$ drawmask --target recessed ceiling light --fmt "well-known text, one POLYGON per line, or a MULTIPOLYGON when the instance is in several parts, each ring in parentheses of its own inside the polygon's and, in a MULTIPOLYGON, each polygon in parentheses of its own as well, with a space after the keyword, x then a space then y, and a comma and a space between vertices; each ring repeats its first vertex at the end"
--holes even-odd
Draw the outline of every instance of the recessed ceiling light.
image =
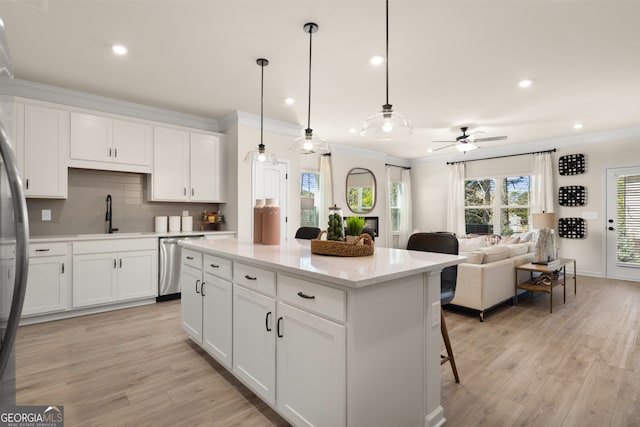
POLYGON ((381 56, 375 56, 370 59, 370 63, 374 65, 381 65, 383 62, 384 64, 384 58, 381 56))
POLYGON ((350 128, 349 131, 350 133, 354 134, 358 131, 354 128, 350 128))
POLYGON ((533 82, 532 80, 526 79, 525 80, 521 80, 518 84, 519 87, 523 88, 527 88, 531 86, 533 82))
POLYGON ((291 98, 286 98, 284 102, 288 105, 293 105, 295 103, 295 99, 291 98))
POLYGON ((432 150, 431 148, 426 151, 429 153, 433 152, 433 148, 432 150))
POLYGON ((117 55, 122 56, 127 54, 128 50, 125 45, 119 45, 117 44, 112 46, 112 51, 117 55))
POLYGON ((581 129, 583 128, 583 124, 581 123, 577 123, 573 125, 573 128, 576 129, 581 129))

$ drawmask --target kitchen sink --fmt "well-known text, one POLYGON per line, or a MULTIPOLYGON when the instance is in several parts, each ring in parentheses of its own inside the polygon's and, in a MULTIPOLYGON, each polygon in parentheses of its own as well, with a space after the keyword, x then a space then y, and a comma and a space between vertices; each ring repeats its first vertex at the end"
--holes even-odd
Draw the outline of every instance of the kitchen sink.
POLYGON ((121 236, 130 236, 141 235, 144 233, 140 232, 120 233, 116 232, 111 234, 107 233, 86 234, 79 234, 76 236, 81 237, 102 237, 121 236))

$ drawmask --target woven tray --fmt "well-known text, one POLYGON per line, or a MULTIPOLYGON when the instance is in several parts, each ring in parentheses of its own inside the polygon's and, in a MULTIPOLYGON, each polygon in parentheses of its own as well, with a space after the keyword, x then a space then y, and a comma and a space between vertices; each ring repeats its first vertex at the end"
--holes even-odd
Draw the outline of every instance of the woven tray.
POLYGON ((367 256, 373 255, 374 251, 374 243, 370 235, 366 234, 362 234, 356 238, 353 242, 345 242, 325 240, 320 240, 327 230, 323 230, 317 238, 310 241, 312 255, 313 254, 348 257, 367 256))

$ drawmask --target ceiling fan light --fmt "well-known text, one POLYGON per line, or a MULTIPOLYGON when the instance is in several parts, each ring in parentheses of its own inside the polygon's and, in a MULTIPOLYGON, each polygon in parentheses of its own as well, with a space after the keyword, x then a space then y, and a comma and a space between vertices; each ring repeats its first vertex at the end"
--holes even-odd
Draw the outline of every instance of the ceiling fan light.
POLYGON ((456 144, 456 148, 461 152, 466 153, 466 152, 474 150, 478 148, 479 147, 472 142, 467 142, 465 143, 460 143, 456 144))

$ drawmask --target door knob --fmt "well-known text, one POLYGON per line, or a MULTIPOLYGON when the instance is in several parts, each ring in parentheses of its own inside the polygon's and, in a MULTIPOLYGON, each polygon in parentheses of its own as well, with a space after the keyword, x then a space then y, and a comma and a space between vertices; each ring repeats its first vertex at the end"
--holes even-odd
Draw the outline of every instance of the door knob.
POLYGON ((609 232, 610 231, 614 231, 616 229, 613 227, 608 227, 609 232))

